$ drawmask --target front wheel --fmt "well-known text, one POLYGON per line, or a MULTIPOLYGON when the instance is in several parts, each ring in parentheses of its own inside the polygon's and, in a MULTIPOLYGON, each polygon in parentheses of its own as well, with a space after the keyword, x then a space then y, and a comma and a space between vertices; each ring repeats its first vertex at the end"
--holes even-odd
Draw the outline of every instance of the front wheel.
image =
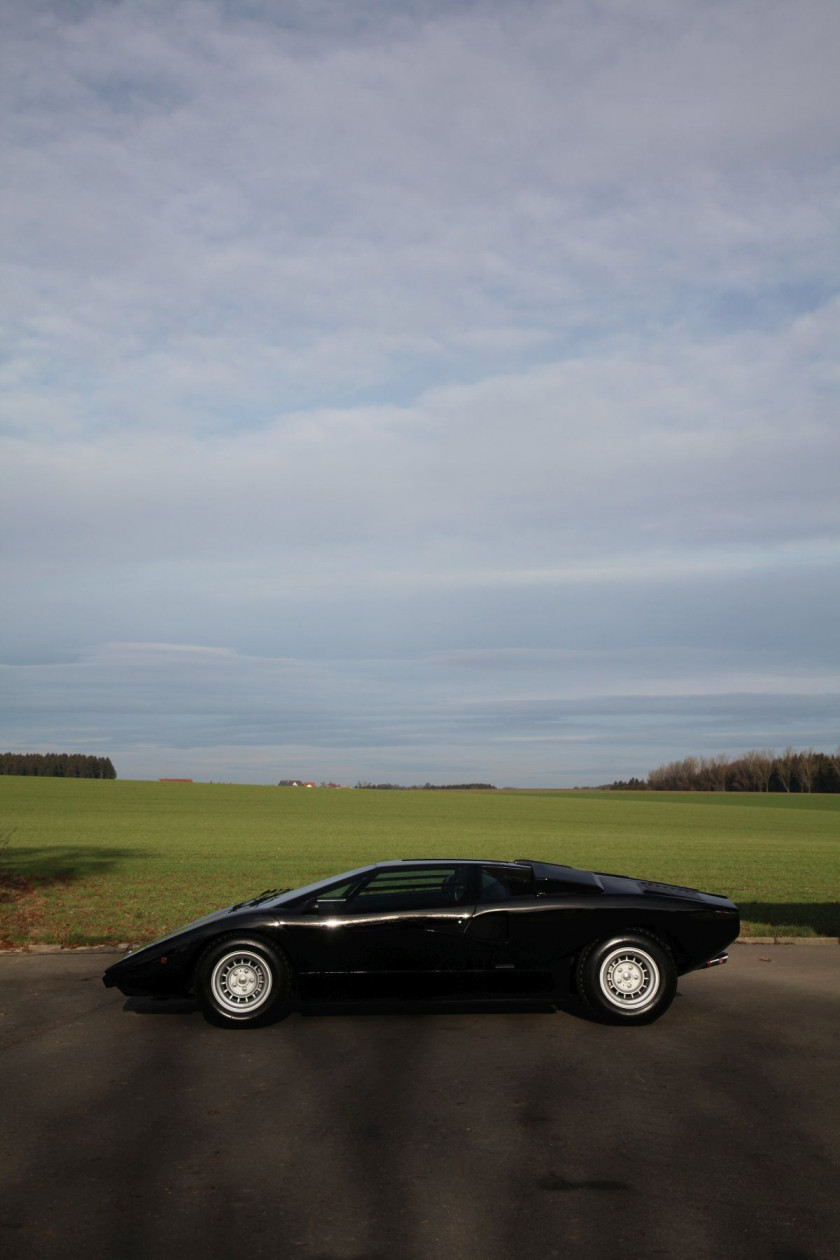
POLYGON ((210 945, 200 958, 196 971, 196 991, 206 1017, 213 1023, 230 1026, 264 1023, 277 1014, 287 1002, 291 991, 291 967, 284 954, 265 941, 252 938, 229 938, 210 945))
POLYGON ((653 1022, 667 1010, 676 995, 677 974, 672 955, 662 943, 643 933, 607 939, 590 945, 579 957, 576 972, 578 990, 586 1004, 597 1018, 606 1023, 639 1024, 653 1022))

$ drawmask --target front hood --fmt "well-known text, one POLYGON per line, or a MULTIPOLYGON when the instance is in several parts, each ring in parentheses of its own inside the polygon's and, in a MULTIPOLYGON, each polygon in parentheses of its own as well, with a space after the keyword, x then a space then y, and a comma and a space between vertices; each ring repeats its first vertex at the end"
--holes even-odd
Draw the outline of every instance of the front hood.
POLYGON ((180 926, 171 932, 149 943, 129 951, 125 956, 135 958, 148 951, 156 950, 160 945, 174 941, 183 934, 203 925, 224 918, 240 907, 232 905, 215 911, 180 926))

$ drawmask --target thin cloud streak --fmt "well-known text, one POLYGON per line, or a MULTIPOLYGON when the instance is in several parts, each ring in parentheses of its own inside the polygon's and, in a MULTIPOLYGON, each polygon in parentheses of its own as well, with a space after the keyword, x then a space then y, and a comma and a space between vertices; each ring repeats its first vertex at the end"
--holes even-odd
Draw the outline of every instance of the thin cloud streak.
POLYGON ((74 663, 5 667, 0 676, 7 699, 0 736, 17 729, 36 751, 44 715, 49 715, 52 741, 115 750, 126 774, 164 774, 175 763, 183 773, 201 774, 212 764, 214 777, 225 777, 225 757, 235 748, 227 772, 255 782, 291 774, 387 779, 399 773, 420 782, 441 771, 441 749, 447 749, 451 774, 528 786, 611 777, 610 760, 624 739, 622 774, 642 774, 665 758, 674 737, 691 738, 694 752, 715 752, 763 741, 784 745, 793 733, 808 744, 830 741, 840 695, 840 675, 766 668, 746 678, 727 654, 671 652, 664 661, 655 652, 523 652, 447 653, 418 658, 323 661, 260 658, 198 645, 108 644, 74 663), (256 750, 250 766, 244 750, 256 750))

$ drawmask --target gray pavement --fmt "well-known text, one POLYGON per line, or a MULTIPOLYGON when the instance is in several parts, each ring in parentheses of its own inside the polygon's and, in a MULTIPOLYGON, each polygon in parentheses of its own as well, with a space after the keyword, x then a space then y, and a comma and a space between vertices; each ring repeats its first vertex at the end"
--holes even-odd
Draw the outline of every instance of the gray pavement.
POLYGON ((318 1006, 264 1029, 231 1032, 214 1028, 192 1007, 125 1000, 99 983, 109 955, 0 956, 0 1061, 2 1068, 0 1175, 0 1254, 7 1260, 67 1257, 106 1258, 291 1256, 306 1260, 400 1260, 544 1257, 836 1260, 840 1252, 840 948, 741 945, 724 968, 683 978, 675 1005, 657 1025, 635 1029, 601 1027, 568 1010, 499 1008, 318 1006))

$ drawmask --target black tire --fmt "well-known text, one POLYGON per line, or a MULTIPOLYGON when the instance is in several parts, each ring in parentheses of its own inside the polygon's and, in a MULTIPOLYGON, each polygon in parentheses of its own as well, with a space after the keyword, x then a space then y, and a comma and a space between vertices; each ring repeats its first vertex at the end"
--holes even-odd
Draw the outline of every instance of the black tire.
POLYGON ((201 955, 195 971, 196 992, 206 1018, 216 1025, 234 1027, 262 1025, 279 1016, 287 1008, 292 988, 292 971, 289 961, 283 952, 259 937, 231 937, 213 942, 201 955))
POLYGON ((677 972, 673 957, 663 942, 644 933, 631 933, 605 939, 590 945, 579 956, 575 973, 578 993, 594 1016, 603 1022, 617 1024, 648 1024, 659 1018, 670 1006, 676 994, 677 972))

